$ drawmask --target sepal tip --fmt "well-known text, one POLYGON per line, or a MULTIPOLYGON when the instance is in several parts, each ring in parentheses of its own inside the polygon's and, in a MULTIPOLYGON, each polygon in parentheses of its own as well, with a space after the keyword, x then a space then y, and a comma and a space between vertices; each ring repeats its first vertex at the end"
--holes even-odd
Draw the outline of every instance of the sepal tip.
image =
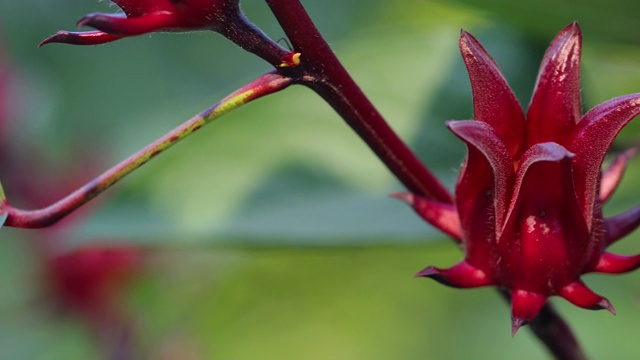
POLYGON ((441 283, 441 284, 456 288, 473 288, 491 285, 493 284, 492 280, 481 270, 469 265, 467 262, 463 261, 447 269, 441 269, 431 266, 429 266, 417 273, 414 277, 428 277, 441 283))
POLYGON ((409 192, 394 192, 396 193, 392 193, 388 196, 395 198, 405 202, 410 205, 413 205, 415 201, 415 195, 409 192))
POLYGON ((512 332, 511 334, 514 338, 517 332, 522 326, 526 325, 527 322, 522 318, 517 317, 513 317, 512 320, 512 332))
POLYGON ((595 293, 579 280, 566 286, 560 291, 559 295, 574 305, 589 310, 598 310, 605 309, 615 315, 616 312, 609 300, 595 293))
POLYGON ((512 335, 514 335, 520 327, 534 320, 547 300, 547 296, 534 292, 522 290, 512 290, 511 298, 512 316, 512 335))
POLYGON ((615 316, 617 313, 615 309, 608 299, 604 298, 603 298, 598 302, 598 307, 599 305, 600 309, 604 309, 608 311, 615 316))

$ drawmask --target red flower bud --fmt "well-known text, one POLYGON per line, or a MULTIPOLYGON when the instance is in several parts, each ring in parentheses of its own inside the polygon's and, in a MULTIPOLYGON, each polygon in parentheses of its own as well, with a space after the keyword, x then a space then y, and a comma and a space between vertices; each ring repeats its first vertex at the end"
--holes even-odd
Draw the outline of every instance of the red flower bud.
POLYGON ((259 29, 249 22, 241 11, 239 5, 239 0, 112 0, 125 12, 120 14, 109 14, 95 13, 84 16, 78 23, 78 27, 91 26, 97 31, 77 32, 60 31, 41 42, 40 46, 50 43, 63 43, 79 45, 93 45, 102 44, 128 37, 159 31, 170 32, 181 32, 207 30, 218 32, 245 50, 255 54, 276 67, 293 67, 299 65, 301 54, 286 50, 270 39, 259 29))
POLYGON ((46 267, 49 284, 54 296, 67 308, 86 315, 100 317, 111 311, 115 301, 121 296, 126 284, 140 268, 141 258, 141 252, 134 248, 121 246, 112 248, 102 247, 89 247, 54 256, 49 256, 46 260, 46 267))
POLYGON ((157 31, 177 32, 201 30, 208 30, 219 31, 231 21, 236 21, 243 19, 239 7, 239 0, 112 0, 123 10, 124 14, 112 14, 95 13, 84 16, 78 23, 78 27, 89 26, 99 31, 77 32, 60 31, 44 40, 40 45, 55 42, 82 45, 92 45, 101 44, 117 40, 123 37, 134 36, 157 31))
POLYGON ((601 169, 607 150, 620 130, 640 112, 640 93, 615 98, 597 106, 585 115, 581 114, 579 75, 581 48, 581 31, 575 22, 562 30, 552 42, 543 59, 534 93, 526 116, 494 61, 474 37, 463 31, 460 40, 460 48, 470 76, 473 93, 475 121, 450 121, 447 126, 468 146, 468 155, 456 186, 455 207, 438 203, 412 194, 398 195, 413 206, 425 220, 461 241, 465 252, 465 260, 446 270, 429 266, 416 275, 429 277, 449 286, 464 288, 492 285, 511 291, 513 332, 535 318, 548 297, 557 295, 582 308, 615 311, 607 299, 591 291, 579 278, 583 273, 620 273, 630 271, 640 266, 640 255, 628 256, 615 255, 605 251, 608 246, 640 225, 640 207, 611 218, 603 218, 601 207, 615 189, 633 150, 619 156, 604 174, 601 169))

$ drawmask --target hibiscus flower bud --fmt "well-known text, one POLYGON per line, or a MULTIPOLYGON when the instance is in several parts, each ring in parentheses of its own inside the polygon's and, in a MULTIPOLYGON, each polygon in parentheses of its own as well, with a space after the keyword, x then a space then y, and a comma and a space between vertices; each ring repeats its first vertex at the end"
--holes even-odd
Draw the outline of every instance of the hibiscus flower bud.
POLYGON ((62 43, 78 45, 96 45, 111 42, 122 38, 140 35, 152 32, 182 32, 208 30, 218 32, 242 48, 257 55, 276 67, 290 67, 298 65, 300 54, 285 50, 270 39, 260 30, 248 21, 240 9, 239 0, 111 0, 124 12, 117 14, 92 13, 85 16, 77 22, 78 27, 92 27, 98 30, 81 32, 60 31, 41 42, 40 46, 50 43, 62 43))
POLYGON ((54 42, 82 45, 92 45, 101 44, 117 40, 124 37, 134 36, 157 31, 178 32, 200 30, 209 30, 218 31, 232 21, 242 18, 239 7, 239 0, 113 0, 112 2, 122 9, 123 14, 110 14, 96 13, 88 14, 78 21, 78 27, 90 26, 98 31, 77 32, 60 31, 44 40, 41 45, 54 42))
POLYGON ((630 256, 616 255, 606 251, 607 247, 640 225, 640 207, 610 218, 603 218, 602 204, 610 198, 635 150, 620 155, 606 172, 601 170, 605 154, 619 131, 640 112, 640 93, 615 98, 597 106, 583 116, 581 110, 579 75, 581 50, 581 31, 575 22, 562 30, 555 38, 544 56, 529 109, 525 114, 494 61, 474 37, 463 31, 460 40, 460 49, 469 73, 473 92, 474 120, 449 122, 447 127, 468 146, 468 154, 456 185, 454 205, 444 204, 412 194, 395 195, 406 201, 427 221, 460 241, 465 252, 465 259, 447 270, 429 266, 417 274, 453 287, 468 288, 492 285, 510 291, 512 307, 512 332, 535 318, 549 296, 559 296, 582 308, 614 310, 608 300, 589 289, 580 279, 582 274, 593 272, 614 274, 631 271, 640 266, 640 255, 630 256))

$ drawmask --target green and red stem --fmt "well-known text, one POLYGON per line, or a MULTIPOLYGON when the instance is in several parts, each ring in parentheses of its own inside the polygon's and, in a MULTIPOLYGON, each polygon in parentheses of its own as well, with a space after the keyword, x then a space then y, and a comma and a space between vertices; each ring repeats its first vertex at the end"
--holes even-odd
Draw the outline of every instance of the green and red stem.
POLYGON ((110 187, 123 178, 181 140, 195 132, 205 125, 234 109, 256 99, 284 89, 293 83, 292 79, 283 76, 275 72, 271 72, 260 77, 236 91, 206 110, 174 129, 136 153, 57 202, 45 208, 34 210, 24 210, 12 207, 5 199, 0 209, 7 216, 4 226, 24 228, 39 228, 50 226, 110 187))

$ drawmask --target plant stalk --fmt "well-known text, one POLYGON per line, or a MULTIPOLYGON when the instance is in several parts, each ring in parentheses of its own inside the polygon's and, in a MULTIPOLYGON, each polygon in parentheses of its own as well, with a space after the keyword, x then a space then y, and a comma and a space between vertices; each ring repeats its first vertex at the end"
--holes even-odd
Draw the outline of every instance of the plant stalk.
POLYGON ((40 228, 52 225, 73 211, 110 187, 126 176, 178 142, 197 131, 202 127, 230 111, 254 100, 284 89, 293 83, 292 79, 283 76, 274 71, 260 77, 236 91, 206 110, 166 134, 160 138, 57 202, 45 208, 34 210, 24 210, 13 207, 5 200, 0 209, 8 216, 4 225, 13 227, 26 228, 40 228))

